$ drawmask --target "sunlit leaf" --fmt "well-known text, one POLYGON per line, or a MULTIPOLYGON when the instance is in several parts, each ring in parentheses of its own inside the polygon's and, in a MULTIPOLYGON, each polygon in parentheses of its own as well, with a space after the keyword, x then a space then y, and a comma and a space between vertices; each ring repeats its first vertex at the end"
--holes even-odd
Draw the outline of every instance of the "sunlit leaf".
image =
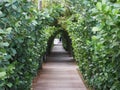
POLYGON ((101 2, 97 2, 97 4, 96 5, 98 10, 102 10, 102 3, 101 2))

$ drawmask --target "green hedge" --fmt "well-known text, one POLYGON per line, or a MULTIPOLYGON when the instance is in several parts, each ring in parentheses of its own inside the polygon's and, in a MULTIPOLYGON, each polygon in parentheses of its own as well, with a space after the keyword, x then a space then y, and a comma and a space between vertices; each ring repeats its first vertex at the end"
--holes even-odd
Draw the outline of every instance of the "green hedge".
POLYGON ((47 12, 43 12, 37 11, 37 7, 31 2, 29 2, 26 0, 5 0, 7 1, 2 1, 0 4, 0 90, 29 90, 31 87, 31 83, 33 78, 37 73, 38 68, 42 65, 42 58, 44 54, 46 51, 47 41, 48 37, 47 33, 47 29, 54 29, 54 27, 52 27, 49 28, 48 22, 49 23, 53 22, 50 20, 51 18, 47 12), (47 26, 48 24, 48 28, 47 26), (46 30, 46 34, 45 32, 46 30))
POLYGON ((62 22, 63 26, 64 27, 67 28, 69 34, 72 40, 72 45, 74 49, 74 52, 76 60, 79 62, 78 64, 86 81, 87 81, 90 86, 91 86, 96 90, 119 90, 120 88, 120 58, 119 60, 120 56, 120 26, 119 28, 120 22, 120 1, 118 0, 117 0, 114 2, 112 2, 108 0, 95 0, 97 1, 91 0, 77 0, 76 2, 73 0, 74 1, 73 6, 74 8, 72 9, 74 13, 73 14, 70 18, 66 20, 66 19, 62 22))

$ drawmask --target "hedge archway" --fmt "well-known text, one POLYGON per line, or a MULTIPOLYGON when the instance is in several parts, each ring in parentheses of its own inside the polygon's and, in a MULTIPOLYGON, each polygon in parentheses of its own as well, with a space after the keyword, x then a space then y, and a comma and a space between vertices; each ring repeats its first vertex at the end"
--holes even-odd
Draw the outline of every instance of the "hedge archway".
POLYGON ((47 53, 49 54, 51 50, 52 44, 55 37, 59 34, 61 35, 62 40, 64 49, 69 52, 69 54, 73 55, 71 54, 73 54, 72 49, 72 42, 68 33, 66 30, 58 30, 54 32, 50 37, 47 42, 47 53))

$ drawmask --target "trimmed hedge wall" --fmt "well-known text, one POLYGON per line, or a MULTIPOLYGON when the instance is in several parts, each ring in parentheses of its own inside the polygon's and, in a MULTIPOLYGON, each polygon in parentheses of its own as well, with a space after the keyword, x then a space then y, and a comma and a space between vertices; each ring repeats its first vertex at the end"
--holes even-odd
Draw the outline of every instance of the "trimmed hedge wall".
POLYGON ((72 3, 74 8, 71 9, 73 13, 68 19, 64 18, 61 22, 62 26, 68 31, 69 35, 71 38, 75 56, 76 60, 80 63, 78 63, 80 70, 82 73, 85 79, 88 83, 91 86, 96 90, 119 90, 120 88, 120 0, 88 0, 71 0, 71 4, 72 3))
MULTIPOLYGON (((56 22, 56 18, 53 17, 53 11, 58 10, 58 7, 56 10, 56 8, 50 11, 51 10, 38 11, 37 8, 33 2, 29 2, 26 0, 5 0, 0 3, 0 90, 30 90, 33 78, 37 73, 38 69, 40 68, 42 64, 42 60, 45 53, 46 53, 47 45, 48 40, 51 36, 57 29, 52 25, 56 22)), ((59 15, 57 12, 55 13, 59 15)))

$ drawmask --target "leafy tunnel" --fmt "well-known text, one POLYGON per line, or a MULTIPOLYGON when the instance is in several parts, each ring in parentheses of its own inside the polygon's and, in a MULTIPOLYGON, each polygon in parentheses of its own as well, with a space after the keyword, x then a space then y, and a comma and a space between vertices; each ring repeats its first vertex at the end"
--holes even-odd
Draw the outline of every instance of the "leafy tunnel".
POLYGON ((30 90, 31 84, 33 78, 37 73, 40 66, 41 68, 43 58, 45 54, 49 53, 52 46, 53 40, 59 32, 62 36, 64 48, 71 54, 73 55, 75 59, 78 63, 79 68, 88 84, 96 90, 120 90, 120 42, 119 44, 120 38, 120 0, 61 0, 61 2, 55 0, 47 0, 47 3, 44 3, 43 8, 41 11, 37 9, 37 4, 35 0, 0 0, 0 90, 30 90))
POLYGON ((48 40, 47 44, 47 48, 46 52, 48 55, 51 51, 52 45, 55 38, 59 33, 62 39, 64 49, 70 53, 72 55, 73 54, 72 47, 72 42, 69 35, 68 34, 66 30, 59 30, 55 32, 54 32, 52 36, 51 34, 51 36, 48 40))

